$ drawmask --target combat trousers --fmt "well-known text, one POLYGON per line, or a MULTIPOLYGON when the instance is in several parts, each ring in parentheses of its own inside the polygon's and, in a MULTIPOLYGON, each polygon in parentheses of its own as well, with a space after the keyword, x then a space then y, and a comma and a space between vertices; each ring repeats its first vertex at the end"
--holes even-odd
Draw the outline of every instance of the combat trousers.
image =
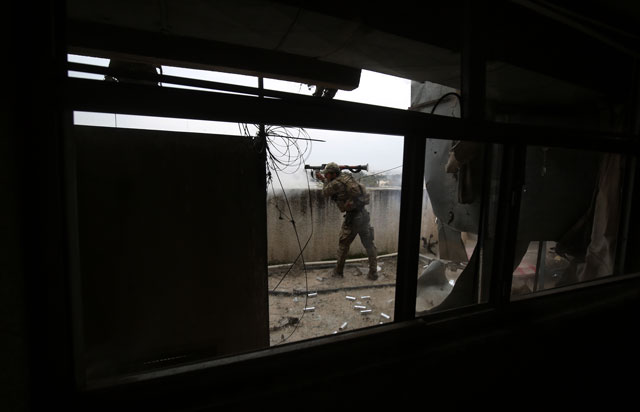
POLYGON ((345 213, 345 218, 340 231, 339 244, 337 256, 337 261, 336 272, 342 274, 349 249, 351 244, 358 234, 368 256, 369 268, 369 273, 376 273, 377 269, 377 253, 374 241, 374 233, 373 229, 370 225, 370 217, 368 211, 361 209, 345 213))

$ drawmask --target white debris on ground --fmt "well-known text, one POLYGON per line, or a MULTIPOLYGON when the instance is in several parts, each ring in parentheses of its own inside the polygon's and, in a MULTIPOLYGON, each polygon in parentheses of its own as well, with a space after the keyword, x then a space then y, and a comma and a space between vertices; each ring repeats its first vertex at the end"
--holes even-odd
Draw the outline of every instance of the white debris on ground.
POLYGON ((346 265, 343 278, 331 277, 331 265, 320 268, 307 268, 306 273, 303 269, 295 268, 285 275, 286 267, 269 274, 269 306, 271 345, 275 345, 335 334, 346 333, 359 329, 392 322, 395 302, 395 269, 396 263, 395 258, 380 261, 378 269, 379 278, 375 281, 368 280, 365 276, 358 276, 362 271, 362 263, 346 265))

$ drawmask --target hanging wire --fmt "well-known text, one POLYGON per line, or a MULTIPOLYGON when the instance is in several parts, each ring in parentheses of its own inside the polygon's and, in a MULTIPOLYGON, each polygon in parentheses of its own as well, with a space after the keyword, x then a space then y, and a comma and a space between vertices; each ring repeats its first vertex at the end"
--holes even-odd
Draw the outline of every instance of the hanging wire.
MULTIPOLYGON (((313 225, 311 225, 311 232, 303 247, 301 243, 295 220, 293 218, 293 212, 292 210, 277 169, 274 170, 274 171, 284 197, 289 213, 291 217, 290 221, 294 231, 300 252, 292 264, 274 288, 274 292, 295 265, 299 259, 301 259, 305 276, 305 295, 304 308, 307 308, 309 290, 308 287, 308 274, 305 260, 304 259, 304 252, 308 245, 313 235, 313 225)), ((296 324, 293 330, 288 337, 281 341, 280 343, 284 343, 294 334, 301 322, 306 312, 303 310, 302 315, 296 324)), ((310 186, 307 176, 307 186, 309 195, 309 199, 311 218, 312 223, 313 221, 313 213, 310 186)))
MULTIPOLYGON (((432 114, 433 114, 440 103, 446 98, 450 96, 456 96, 460 104, 462 103, 462 99, 461 95, 455 92, 448 92, 441 96, 437 101, 432 108, 431 113, 432 114)), ((462 112, 462 108, 461 106, 461 110, 462 112)))
MULTIPOLYGON (((310 138, 309 134, 302 128, 290 128, 279 126, 265 126, 265 135, 264 137, 266 145, 262 148, 257 146, 259 140, 254 135, 247 124, 239 124, 239 130, 241 135, 251 138, 255 149, 261 153, 263 148, 268 152, 267 161, 270 170, 276 171, 288 174, 294 174, 303 167, 304 163, 311 153, 313 141, 323 142, 322 140, 310 138)), ((259 125, 253 125, 258 129, 259 125)))
MULTIPOLYGON (((264 126, 264 140, 252 135, 248 124, 239 124, 240 134, 250 138, 254 149, 260 153, 266 151, 267 175, 267 186, 271 184, 275 205, 280 214, 280 219, 285 218, 291 222, 299 248, 299 254, 291 265, 273 289, 274 292, 290 272, 299 260, 301 260, 305 276, 305 296, 304 309, 308 305, 308 274, 304 256, 304 252, 313 236, 313 223, 311 225, 311 232, 303 247, 298 232, 292 209, 280 177, 280 173, 291 174, 295 173, 302 168, 311 152, 313 141, 322 141, 315 139, 311 139, 306 131, 301 128, 288 128, 280 126, 264 126), (274 173, 284 197, 288 214, 279 207, 276 200, 276 194, 273 179, 274 173)), ((309 178, 305 172, 307 184, 311 222, 313 221, 313 210, 309 178)), ((284 343, 294 334, 306 313, 303 309, 302 315, 287 338, 283 339, 280 343, 284 343)), ((259 126, 255 125, 256 129, 260 130, 259 126)))

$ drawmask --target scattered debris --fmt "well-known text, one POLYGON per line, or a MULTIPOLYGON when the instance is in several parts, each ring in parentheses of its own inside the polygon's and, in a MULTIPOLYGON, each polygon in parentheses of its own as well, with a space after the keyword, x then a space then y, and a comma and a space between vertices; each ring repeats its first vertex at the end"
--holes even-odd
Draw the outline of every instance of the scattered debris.
POLYGON ((281 276, 270 275, 269 305, 271 345, 279 345, 284 342, 292 342, 315 337, 339 334, 379 324, 392 323, 393 315, 382 316, 380 312, 393 313, 395 278, 395 260, 381 265, 379 261, 381 281, 372 283, 355 274, 360 270, 365 276, 369 268, 361 264, 352 264, 344 268, 348 271, 340 282, 336 282, 328 276, 329 266, 313 268, 314 273, 308 273, 309 284, 305 275, 286 278, 277 290, 272 290, 281 276), (343 303, 340 303, 344 298, 352 309, 343 303), (287 319, 298 316, 294 322, 287 319), (387 270, 386 279, 383 273, 387 270))
POLYGON ((381 312, 381 316, 385 318, 386 319, 390 319, 390 316, 386 314, 381 312))
POLYGON ((282 329, 288 326, 295 325, 299 322, 299 318, 297 317, 289 316, 287 317, 283 317, 278 320, 277 325, 271 327, 270 329, 271 331, 275 331, 281 329, 282 329))

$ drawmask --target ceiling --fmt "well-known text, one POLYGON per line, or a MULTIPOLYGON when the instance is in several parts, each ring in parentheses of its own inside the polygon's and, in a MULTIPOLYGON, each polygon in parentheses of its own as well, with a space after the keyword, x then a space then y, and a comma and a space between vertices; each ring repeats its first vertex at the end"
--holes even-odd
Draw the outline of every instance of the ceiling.
MULTIPOLYGON (((462 1, 419 2, 397 1, 390 4, 362 2, 230 0, 207 1, 199 0, 114 0, 107 2, 80 0, 68 0, 70 50, 107 56, 132 55, 171 60, 188 67, 206 67, 221 70, 258 73, 270 77, 327 84, 346 89, 357 87, 357 77, 352 70, 364 69, 406 78, 420 82, 428 81, 460 89, 460 63, 465 16, 462 1), (174 46, 173 54, 169 53, 168 39, 182 39, 187 46, 174 46), (132 49, 135 38, 146 39, 132 49)), ((513 104, 542 104, 567 105, 604 99, 624 99, 628 93, 634 60, 638 55, 640 13, 633 1, 599 1, 580 6, 579 10, 569 8, 570 2, 517 1, 487 2, 478 19, 486 36, 488 99, 513 104)))

